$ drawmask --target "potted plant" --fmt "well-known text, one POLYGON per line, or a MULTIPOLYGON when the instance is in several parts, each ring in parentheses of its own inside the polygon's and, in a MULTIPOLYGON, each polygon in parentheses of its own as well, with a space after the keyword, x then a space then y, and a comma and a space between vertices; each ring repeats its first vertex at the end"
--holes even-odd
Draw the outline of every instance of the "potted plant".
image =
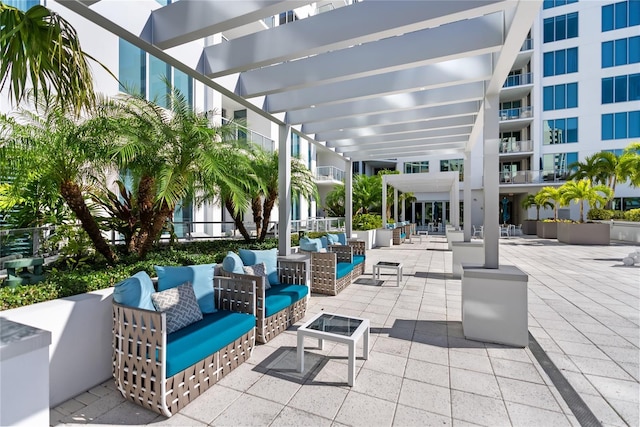
POLYGON ((584 206, 585 202, 589 203, 590 207, 603 207, 614 194, 609 187, 605 185, 592 185, 590 179, 583 179, 578 181, 570 181, 564 184, 561 188, 562 202, 567 205, 573 202, 578 203, 580 208, 579 222, 564 222, 558 224, 557 237, 560 242, 572 244, 597 245, 609 245, 610 241, 610 226, 608 223, 584 222, 584 206))
POLYGON ((535 235, 537 231, 537 222, 540 221, 540 208, 552 207, 551 203, 536 194, 529 194, 521 201, 521 207, 526 210, 532 207, 536 208, 536 219, 527 219, 523 221, 522 232, 527 235, 535 235))
POLYGON ((537 222, 536 231, 537 236, 543 238, 551 238, 549 239, 557 238, 557 223, 558 219, 557 214, 557 206, 562 204, 560 190, 555 187, 548 186, 542 188, 535 196, 539 204, 544 207, 553 207, 554 211, 554 217, 555 218, 537 222))
POLYGON ((382 227, 382 220, 380 215, 376 214, 364 213, 366 214, 357 214, 353 216, 353 225, 354 233, 357 237, 357 239, 365 241, 367 250, 376 246, 376 230, 382 227))

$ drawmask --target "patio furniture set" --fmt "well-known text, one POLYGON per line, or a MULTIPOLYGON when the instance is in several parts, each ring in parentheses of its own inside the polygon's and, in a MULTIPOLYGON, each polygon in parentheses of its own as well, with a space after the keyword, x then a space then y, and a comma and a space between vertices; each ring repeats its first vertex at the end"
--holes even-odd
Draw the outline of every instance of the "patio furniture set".
MULTIPOLYGON (((266 343, 305 316, 310 291, 336 295, 356 277, 364 272, 366 255, 363 242, 347 241, 344 234, 344 245, 327 244, 325 250, 281 257, 277 257, 277 250, 239 250, 238 254, 229 252, 221 265, 212 264, 172 267, 155 266, 158 279, 154 282, 146 272, 142 271, 117 284, 113 294, 113 375, 118 389, 126 399, 169 418, 249 358, 257 342, 266 343)), ((364 336, 364 358, 368 355, 369 320, 333 315, 326 317, 318 315, 301 327, 298 337, 298 368, 302 369, 304 353, 303 341, 305 336, 317 337, 321 348, 323 338, 349 344, 349 384, 353 385, 355 377, 355 343, 364 336)))

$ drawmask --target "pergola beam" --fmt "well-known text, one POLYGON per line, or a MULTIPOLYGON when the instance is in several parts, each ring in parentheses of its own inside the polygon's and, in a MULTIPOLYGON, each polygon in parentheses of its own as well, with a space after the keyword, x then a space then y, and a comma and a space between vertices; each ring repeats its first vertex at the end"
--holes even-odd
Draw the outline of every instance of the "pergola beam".
POLYGON ((419 131, 366 137, 332 141, 328 142, 327 146, 336 148, 353 147, 360 147, 365 148, 381 144, 396 143, 396 142, 404 144, 406 141, 419 140, 423 141, 432 138, 438 138, 453 135, 469 135, 473 127, 469 125, 453 128, 437 129, 425 128, 419 131))

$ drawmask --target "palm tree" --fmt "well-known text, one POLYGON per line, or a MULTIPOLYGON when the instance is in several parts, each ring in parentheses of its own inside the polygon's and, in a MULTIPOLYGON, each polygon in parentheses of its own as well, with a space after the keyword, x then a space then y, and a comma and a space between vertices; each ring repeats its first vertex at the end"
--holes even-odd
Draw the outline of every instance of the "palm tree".
POLYGON ((50 99, 50 95, 54 95, 56 103, 64 108, 71 107, 75 114, 79 114, 84 106, 92 106, 96 99, 94 94, 92 74, 87 59, 100 63, 82 50, 76 31, 68 21, 41 5, 34 6, 25 12, 0 2, 0 55, 3 59, 0 65, 0 90, 8 85, 10 97, 17 104, 25 100, 30 86, 35 89, 36 101, 42 93, 43 99, 50 99))
POLYGON ((602 172, 602 167, 599 165, 600 159, 597 153, 590 156, 586 156, 582 162, 575 162, 569 165, 570 173, 568 178, 571 180, 589 179, 593 184, 599 183, 603 183, 606 181, 606 177, 602 172))
POLYGON ((323 208, 324 208, 329 216, 340 217, 345 217, 345 186, 341 184, 337 185, 326 195, 323 208))
POLYGON ((640 187, 640 142, 635 142, 626 147, 622 155, 620 156, 618 165, 620 170, 621 175, 627 178, 633 187, 640 187))
POLYGON ((564 199, 562 198, 562 194, 563 190, 562 187, 557 187, 547 186, 542 188, 536 195, 540 201, 544 201, 544 203, 549 203, 553 206, 554 212, 554 220, 558 220, 558 206, 564 206, 564 199))
POLYGON ((37 101, 29 96, 28 100, 34 102, 35 110, 19 109, 16 118, 0 115, 0 133, 2 140, 0 147, 0 180, 5 181, 12 180, 12 189, 20 194, 34 178, 42 182, 55 183, 61 196, 79 221, 93 243, 97 251, 111 263, 116 262, 116 256, 104 238, 97 222, 85 201, 85 188, 94 171, 102 169, 107 162, 105 147, 110 137, 105 117, 98 111, 86 109, 87 119, 81 119, 76 116, 66 107, 56 103, 51 94, 41 94, 37 101))
POLYGON ((563 204, 564 203, 568 205, 571 201, 576 201, 580 206, 580 218, 579 222, 584 222, 584 203, 585 201, 589 203, 590 207, 594 207, 598 205, 603 205, 613 196, 613 192, 608 186, 600 184, 593 186, 587 178, 579 181, 567 181, 561 188, 563 204))
POLYGON ((355 176, 353 180, 352 198, 353 204, 353 214, 375 212, 379 212, 381 208, 381 197, 382 181, 380 175, 369 176, 361 174, 355 176))
POLYGON ((523 209, 527 210, 532 207, 536 206, 536 220, 539 221, 540 219, 540 209, 549 207, 550 209, 554 206, 551 202, 544 197, 537 194, 528 194, 526 198, 522 200, 521 205, 523 209))

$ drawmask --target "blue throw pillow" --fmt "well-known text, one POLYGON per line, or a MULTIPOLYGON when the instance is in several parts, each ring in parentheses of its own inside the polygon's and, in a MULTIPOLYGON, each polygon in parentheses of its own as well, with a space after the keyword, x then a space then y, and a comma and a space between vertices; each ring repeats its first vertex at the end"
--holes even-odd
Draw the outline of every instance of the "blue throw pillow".
POLYGON ((347 245, 347 238, 346 233, 338 233, 337 235, 339 243, 343 245, 347 245))
POLYGON ((261 262, 265 263, 268 280, 271 285, 279 284, 277 269, 277 250, 276 248, 268 250, 255 250, 239 249, 239 256, 245 266, 249 266, 257 264, 261 262))
POLYGON ((229 251, 223 260, 223 269, 228 272, 238 274, 244 274, 243 267, 244 265, 242 260, 236 253, 229 251))
POLYGON ((299 243, 300 249, 305 251, 312 252, 319 252, 322 246, 320 240, 318 239, 311 239, 307 237, 302 237, 299 241, 299 243))
POLYGON ((329 243, 327 237, 325 236, 321 236, 320 239, 322 248, 326 249, 327 248, 329 243))
POLYGON ((140 271, 132 276, 116 284, 113 293, 113 298, 115 302, 128 306, 155 311, 155 308, 150 297, 155 291, 152 281, 148 274, 144 271, 140 271))
POLYGON ((340 242, 339 241, 338 235, 329 233, 326 235, 328 240, 329 245, 334 245, 340 242))
POLYGON ((213 313, 217 311, 214 300, 214 296, 213 281, 215 264, 200 264, 202 265, 180 266, 154 266, 158 277, 158 292, 176 287, 186 282, 190 282, 193 288, 199 306, 202 313, 213 313))

